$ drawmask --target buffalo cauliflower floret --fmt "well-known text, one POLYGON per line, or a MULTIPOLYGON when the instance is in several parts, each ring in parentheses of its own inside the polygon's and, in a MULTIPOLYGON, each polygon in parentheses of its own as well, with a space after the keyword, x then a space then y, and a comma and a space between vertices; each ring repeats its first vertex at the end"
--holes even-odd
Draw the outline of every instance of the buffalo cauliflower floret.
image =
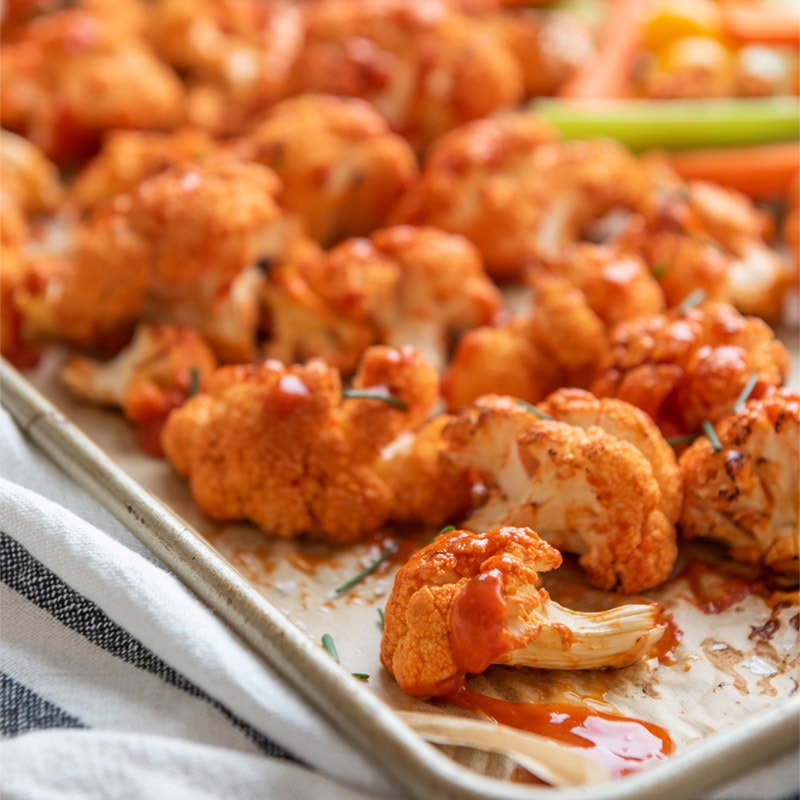
POLYGON ((195 396, 169 415, 161 441, 167 458, 181 476, 187 478, 196 504, 210 517, 221 520, 250 520, 270 535, 289 538, 307 534, 339 543, 350 542, 378 529, 388 518, 392 493, 373 468, 382 447, 409 427, 419 424, 432 409, 439 387, 435 371, 410 348, 394 349, 376 346, 365 353, 351 391, 344 393, 339 372, 317 358, 304 365, 286 366, 272 359, 260 364, 222 367, 210 377, 205 392, 195 396))
POLYGON ((528 273, 528 282, 534 291, 529 315, 513 318, 504 324, 470 330, 460 341, 443 380, 443 394, 450 410, 457 410, 485 393, 509 394, 534 403, 561 386, 588 386, 598 361, 604 357, 608 338, 608 329, 621 320, 659 312, 664 308, 663 293, 641 259, 634 255, 622 254, 604 246, 579 243, 566 248, 559 257, 535 266, 528 273))
MULTIPOLYGON (((656 586, 668 577, 677 555, 674 521, 680 503, 679 486, 670 475, 666 452, 640 448, 641 441, 656 442, 659 434, 644 414, 625 403, 608 411, 579 395, 574 420, 588 427, 553 418, 544 419, 513 398, 489 395, 478 399, 473 406, 463 410, 443 432, 458 464, 480 475, 485 492, 484 503, 466 519, 470 527, 480 531, 499 525, 527 525, 535 528, 548 542, 560 550, 579 554, 579 561, 593 586, 633 593, 656 586)), ((571 400, 557 400, 555 406, 567 415, 571 400)))
POLYGON ((519 278, 530 261, 557 255, 567 244, 584 239, 586 230, 613 211, 643 209, 649 202, 649 176, 641 163, 621 145, 611 140, 557 141, 551 128, 528 111, 504 114, 465 125, 436 140, 426 157, 420 178, 394 210, 393 221, 437 226, 466 236, 480 249, 490 275, 499 280, 519 278))
POLYGON ((57 168, 34 144, 20 136, 5 130, 0 130, 0 193, 6 201, 13 202, 26 217, 48 213, 55 211, 61 201, 63 192, 57 168))
POLYGON ((681 533, 688 538, 708 537, 726 545, 730 556, 742 562, 763 565, 777 572, 796 579, 798 574, 798 507, 800 451, 800 393, 788 390, 776 390, 759 399, 753 399, 714 424, 717 443, 702 435, 679 457, 686 493, 680 523, 681 533))
POLYGON ((191 128, 182 128, 171 133, 137 130, 119 130, 110 132, 104 139, 100 152, 87 162, 76 175, 69 188, 68 202, 81 213, 87 213, 108 202, 117 195, 128 193, 144 180, 180 162, 193 160, 213 152, 216 146, 213 140, 202 130, 191 128))
POLYGON ((486 275, 477 250, 466 239, 428 227, 397 226, 376 231, 368 238, 352 238, 336 246, 323 257, 279 267, 270 272, 265 288, 266 301, 272 320, 272 338, 268 345, 269 354, 287 362, 315 356, 326 358, 344 371, 352 370, 364 347, 375 342, 393 345, 411 344, 439 370, 444 367, 453 338, 466 330, 489 322, 501 308, 500 292, 486 275))
POLYGON ((292 2, 263 2, 256 0, 158 0, 151 5, 151 36, 161 57, 178 70, 189 87, 188 116, 190 122, 219 135, 240 134, 248 122, 286 94, 290 84, 290 77, 303 42, 303 22, 301 10, 292 2))
POLYGON ((668 307, 678 305, 691 291, 702 290, 707 298, 732 304, 743 313, 774 320, 780 318, 791 271, 788 260, 766 242, 768 216, 737 190, 702 181, 692 181, 687 184, 656 168, 653 202, 649 210, 632 218, 615 240, 619 247, 640 254, 650 266, 663 289, 668 307))
POLYGON ((723 303, 707 301, 690 307, 688 303, 660 314, 621 322, 611 330, 609 350, 590 388, 598 396, 615 396, 643 409, 651 416, 667 436, 698 433, 706 421, 712 422, 729 412, 754 372, 757 378, 752 397, 761 397, 769 388, 782 385, 789 368, 789 353, 765 322, 758 318, 744 316, 731 306, 723 303))
POLYGON ((184 402, 192 394, 200 390, 205 379, 217 366, 215 357, 208 346, 194 330, 175 326, 142 324, 137 329, 132 342, 109 361, 103 362, 80 356, 70 356, 59 377, 76 397, 93 403, 120 408, 127 419, 136 426, 140 445, 153 455, 161 455, 156 433, 170 412, 184 402))
POLYGON ((434 541, 413 555, 398 573, 385 609, 381 661, 405 693, 424 698, 446 695, 460 687, 467 674, 483 673, 491 664, 559 669, 592 669, 629 666, 646 654, 665 632, 656 604, 630 604, 595 613, 576 612, 555 602, 541 586, 539 574, 559 568, 562 556, 529 528, 505 526, 481 534, 462 529, 440 534, 434 541))
POLYGON ((403 433, 383 449, 375 469, 392 491, 391 521, 407 524, 423 524, 437 531, 446 523, 465 517, 473 505, 473 486, 477 477, 457 462, 442 433, 454 418, 446 414, 437 414, 415 429, 403 433))
POLYGON ((270 109, 261 121, 250 130, 240 145, 243 156, 264 164, 275 171, 283 183, 279 201, 285 212, 298 216, 306 233, 326 248, 348 237, 367 234, 384 224, 389 212, 418 170, 414 152, 403 138, 390 131, 384 119, 365 101, 353 98, 308 94, 287 99, 270 109))
POLYGON ((319 0, 305 5, 306 38, 293 75, 295 92, 318 92, 365 99, 375 106, 393 129, 421 151, 438 135, 461 124, 514 106, 522 99, 523 89, 519 66, 505 44, 492 38, 479 22, 447 8, 443 2, 408 3, 399 0, 319 0))
POLYGON ((274 199, 278 189, 277 178, 267 168, 226 158, 211 158, 204 161, 180 163, 142 182, 132 193, 120 196, 78 229, 64 280, 51 284, 45 294, 28 298, 22 311, 31 325, 45 334, 57 335, 82 346, 96 347, 145 319, 193 326, 207 339, 222 360, 248 360, 254 356, 259 312, 259 271, 253 266, 262 257, 282 247, 281 216, 274 199))
POLYGON ((591 24, 579 15, 565 10, 553 9, 546 11, 530 8, 511 8, 479 17, 482 23, 509 48, 521 67, 526 97, 536 97, 554 95, 595 52, 596 47, 591 24))
POLYGON ((25 135, 58 164, 68 164, 94 153, 104 132, 115 128, 168 129, 179 123, 183 113, 183 88, 177 75, 154 54, 141 31, 124 23, 130 17, 123 13, 117 20, 111 10, 86 6, 68 9, 34 19, 12 41, 4 42, 0 57, 3 79, 0 91, 0 118, 2 125, 25 135))

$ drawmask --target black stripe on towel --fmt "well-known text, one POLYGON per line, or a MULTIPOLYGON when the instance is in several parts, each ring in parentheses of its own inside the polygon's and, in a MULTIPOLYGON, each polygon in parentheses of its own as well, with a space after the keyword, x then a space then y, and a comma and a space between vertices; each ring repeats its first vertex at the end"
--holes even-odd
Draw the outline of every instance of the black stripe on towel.
POLYGON ((0 672, 0 733, 6 736, 14 736, 32 730, 52 728, 87 728, 83 722, 15 680, 5 673, 0 672))
POLYGON ((226 707, 210 696, 165 662, 124 629, 112 621, 99 607, 64 583, 57 575, 48 569, 7 533, 0 531, 0 580, 68 627, 111 654, 151 674, 197 698, 208 702, 240 730, 265 753, 271 756, 300 762, 297 758, 237 716, 226 707))

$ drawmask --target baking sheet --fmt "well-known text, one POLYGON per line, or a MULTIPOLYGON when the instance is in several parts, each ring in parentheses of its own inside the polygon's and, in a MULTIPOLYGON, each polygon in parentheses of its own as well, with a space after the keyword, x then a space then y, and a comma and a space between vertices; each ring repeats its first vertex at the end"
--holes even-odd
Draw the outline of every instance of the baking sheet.
MULTIPOLYGON (((508 760, 461 748, 435 748, 423 742, 400 721, 395 710, 449 711, 438 704, 415 700, 401 693, 379 662, 380 613, 399 562, 388 561, 349 591, 339 595, 335 590, 373 560, 383 544, 381 539, 343 549, 312 543, 275 541, 249 525, 222 525, 205 519, 196 509, 185 485, 165 462, 143 456, 135 446, 132 430, 117 413, 76 402, 56 380, 65 352, 54 348, 39 369, 22 379, 4 364, 2 399, 26 430, 118 516, 204 600, 218 612, 416 797, 511 798, 565 798, 692 797, 704 788, 798 744, 798 607, 795 601, 781 608, 752 593, 722 613, 710 615, 695 608, 687 580, 677 577, 645 596, 667 608, 683 636, 670 665, 651 661, 613 672, 573 672, 492 668, 472 685, 490 693, 543 703, 578 699, 602 710, 652 722, 670 731, 677 753, 662 764, 611 783, 580 790, 554 789, 517 782, 520 774, 508 760), (337 665, 319 645, 324 633, 333 636, 341 663, 337 665), (353 678, 350 673, 368 674, 366 682, 353 678)), ((574 607, 604 603, 603 593, 586 590, 567 565, 550 587, 554 598, 574 607)), ((715 548, 693 544, 682 549, 682 560, 719 558, 715 548)), ((425 540, 424 531, 407 545, 411 549, 425 540)))

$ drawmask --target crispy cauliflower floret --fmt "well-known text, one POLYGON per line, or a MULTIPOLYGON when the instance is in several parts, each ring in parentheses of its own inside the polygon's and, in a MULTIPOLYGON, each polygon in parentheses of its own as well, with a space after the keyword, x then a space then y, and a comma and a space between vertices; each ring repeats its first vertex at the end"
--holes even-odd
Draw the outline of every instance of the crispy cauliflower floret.
POLYGON ((183 88, 177 75, 154 55, 140 30, 125 24, 129 17, 125 13, 117 20, 111 11, 86 6, 68 9, 36 18, 25 27, 24 34, 4 43, 0 57, 3 79, 0 91, 0 120, 3 126, 23 134, 59 164, 72 162, 95 152, 103 133, 114 128, 170 129, 180 121, 183 111, 183 88))
POLYGON ((519 278, 530 261, 557 255, 566 245, 584 238, 584 231, 612 211, 645 207, 648 203, 649 177, 640 162, 616 142, 601 139, 590 141, 555 141, 555 132, 546 124, 527 111, 506 114, 465 125, 435 141, 426 157, 421 176, 394 211, 393 221, 433 225, 465 235, 481 250, 489 274, 499 280, 519 278))
POLYGON ((206 378, 217 366, 216 359, 208 346, 194 330, 175 326, 141 324, 129 345, 110 361, 102 362, 79 356, 71 356, 61 371, 60 378, 74 395, 89 402, 120 408, 127 419, 137 427, 140 444, 153 455, 161 455, 157 437, 151 434, 158 431, 169 413, 184 402, 193 393, 199 390, 206 378))
POLYGON ((486 489, 485 501, 467 520, 469 526, 481 531, 499 525, 529 525, 558 550, 576 553, 592 585, 634 594, 657 585, 668 577, 677 554, 674 520, 669 519, 676 507, 673 482, 660 483, 662 461, 655 466, 637 445, 647 418, 633 410, 612 414, 595 410, 596 422, 585 428, 555 419, 542 419, 512 398, 492 395, 477 399, 475 406, 463 410, 445 431, 445 436, 461 467, 478 472, 486 489), (627 438, 620 437, 620 426, 630 432, 627 438))
POLYGON ((587 429, 593 426, 599 427, 608 433, 633 445, 643 454, 650 464, 661 491, 661 507, 667 519, 672 523, 677 522, 682 503, 683 493, 680 474, 674 450, 667 442, 651 419, 637 407, 613 398, 598 398, 587 391, 574 388, 563 388, 554 392, 537 406, 541 412, 561 422, 587 429))
POLYGON ((730 556, 745 563, 760 564, 794 579, 798 577, 798 510, 800 486, 800 393, 788 390, 776 390, 759 399, 749 400, 739 409, 717 421, 714 427, 721 448, 717 449, 706 436, 699 437, 680 457, 680 468, 687 490, 679 525, 682 534, 688 538, 709 537, 726 545, 730 556))
POLYGON ((0 192, 5 200, 12 201, 25 216, 39 215, 55 211, 61 200, 63 192, 57 168, 34 144, 20 136, 5 130, 0 130, 0 192))
POLYGON ((472 507, 475 476, 457 462, 442 432, 453 420, 449 414, 437 414, 415 429, 404 433, 384 448, 375 469, 392 491, 392 509, 390 515, 392 522, 422 524, 438 530, 446 523, 465 517, 472 507))
POLYGON ((455 691, 469 674, 481 673, 493 664, 558 669, 591 669, 628 666, 643 657, 665 632, 656 604, 625 605, 598 613, 575 612, 553 601, 542 587, 539 574, 559 568, 562 556, 529 528, 505 526, 481 534, 462 529, 440 534, 434 541, 413 555, 397 574, 385 611, 380 660, 405 693, 423 698, 441 696, 455 691))
POLYGON ((704 181, 692 181, 686 184, 662 172, 656 180, 662 184, 653 191, 654 201, 649 211, 633 217, 616 239, 617 246, 641 255, 657 276, 668 306, 678 305, 691 291, 702 290, 707 298, 732 304, 743 313, 774 320, 780 319, 791 272, 788 260, 768 244, 765 238, 768 217, 740 192, 704 181))
POLYGON ((390 210, 418 172, 414 151, 403 138, 389 130, 387 123, 367 102, 358 99, 308 94, 287 99, 273 107, 240 143, 243 156, 272 168, 283 183, 279 201, 285 212, 298 216, 307 234, 326 247, 352 236, 365 235, 384 224, 390 210))
POLYGON ((274 360, 259 364, 222 367, 210 377, 205 392, 195 396, 169 416, 162 439, 165 454, 178 473, 187 479, 198 508, 216 520, 250 520, 271 535, 288 538, 308 534, 339 543, 353 541, 378 529, 388 518, 392 492, 375 472, 374 465, 382 448, 405 429, 417 425, 427 416, 436 400, 438 385, 437 373, 412 350, 377 347, 366 351, 354 383, 355 391, 370 396, 344 396, 339 372, 317 358, 304 365, 285 366, 274 360))
POLYGON ((393 130, 404 136, 419 151, 440 134, 461 124, 515 106, 522 98, 523 87, 519 66, 505 44, 492 38, 478 21, 451 10, 436 0, 412 5, 401 0, 320 0, 305 5, 306 39, 293 76, 295 92, 318 92, 365 99, 375 106, 393 130))
POLYGON ((663 295, 641 259, 634 255, 622 254, 604 246, 579 243, 566 248, 560 256, 531 268, 527 278, 535 294, 529 315, 512 319, 495 327, 482 327, 469 331, 460 341, 443 380, 443 393, 449 410, 459 409, 486 392, 508 394, 534 403, 561 386, 588 386, 598 361, 604 357, 610 327, 622 320, 663 310, 663 295))
POLYGON ((109 202, 116 195, 128 193, 144 180, 180 162, 189 161, 211 153, 216 147, 214 141, 202 130, 191 128, 182 128, 172 133, 136 130, 119 130, 110 132, 104 139, 100 152, 84 165, 70 184, 68 198, 69 202, 83 214, 109 202))
POLYGON ((376 342, 394 345, 411 344, 438 369, 443 369, 452 339, 468 329, 489 322, 501 308, 500 292, 486 275, 477 250, 465 238, 428 227, 397 226, 376 231, 368 238, 352 238, 334 247, 325 257, 273 269, 265 288, 266 302, 272 316, 272 339, 268 346, 269 354, 287 362, 315 356, 324 357, 344 371, 351 371, 365 346, 376 342))
POLYGON ((40 353, 36 342, 32 340, 19 306, 18 298, 45 291, 49 281, 58 275, 63 266, 62 261, 41 257, 33 258, 25 250, 30 238, 30 230, 17 203, 0 191, 0 354, 21 370, 31 368, 38 364, 40 353))
POLYGON ((503 10, 480 17, 481 22, 505 43, 521 66, 526 97, 536 97, 554 95, 595 52, 594 34, 589 23, 579 15, 558 9, 544 11, 524 7, 503 10))
POLYGON ((151 36, 160 55, 180 72, 190 88, 188 115, 189 121, 220 135, 239 134, 252 118, 283 97, 289 89, 290 77, 303 42, 303 20, 301 10, 292 2, 249 0, 158 0, 151 5, 151 36))
POLYGON ((698 433, 705 421, 713 422, 729 412, 753 373, 758 377, 752 397, 762 397, 769 388, 782 385, 789 368, 789 356, 786 348, 776 337, 767 324, 757 317, 745 317, 728 304, 707 301, 690 308, 675 308, 661 314, 623 322, 612 328, 608 353, 590 387, 593 393, 602 396, 615 396, 645 410, 667 436, 698 433))
POLYGON ((281 216, 274 199, 278 189, 277 179, 267 168, 226 158, 213 159, 178 164, 139 184, 134 192, 119 197, 78 229, 68 271, 63 280, 49 286, 46 294, 28 298, 22 311, 30 323, 43 333, 59 335, 82 346, 95 347, 131 328, 142 318, 193 326, 207 339, 222 360, 248 360, 254 356, 259 297, 260 274, 252 265, 278 245, 281 216))

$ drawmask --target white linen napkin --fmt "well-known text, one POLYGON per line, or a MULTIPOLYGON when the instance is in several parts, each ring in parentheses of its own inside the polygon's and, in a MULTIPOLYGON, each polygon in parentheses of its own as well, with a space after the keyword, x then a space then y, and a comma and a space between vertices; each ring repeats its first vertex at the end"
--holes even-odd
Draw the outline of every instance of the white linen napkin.
MULTIPOLYGON (((36 800, 44 798, 218 800, 243 797, 360 799, 401 798, 404 794, 382 774, 164 568, 140 542, 23 436, 4 409, 0 408, 0 793, 3 797, 36 800)), ((784 800, 797 794, 800 783, 797 754, 792 754, 706 796, 718 800, 784 800)))

